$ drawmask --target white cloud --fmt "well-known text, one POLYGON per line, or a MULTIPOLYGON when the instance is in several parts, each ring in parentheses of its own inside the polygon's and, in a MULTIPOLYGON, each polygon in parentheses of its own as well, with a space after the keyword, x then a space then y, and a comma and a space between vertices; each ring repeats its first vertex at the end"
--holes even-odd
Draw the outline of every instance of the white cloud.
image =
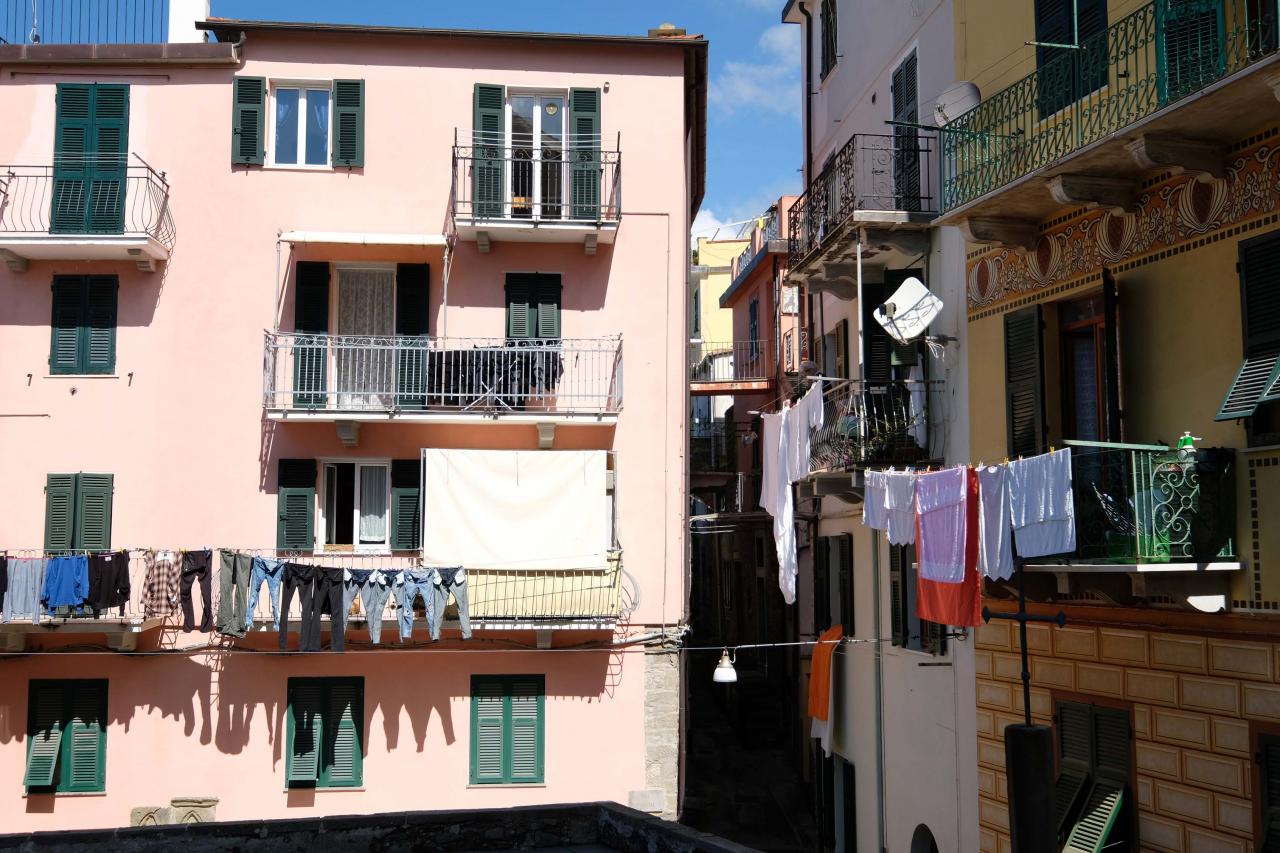
POLYGON ((801 82, 800 61, 800 28, 792 25, 777 24, 766 29, 759 38, 756 51, 762 61, 728 61, 710 84, 709 96, 715 110, 729 116, 740 109, 796 117, 800 113, 801 82))
POLYGON ((761 11, 768 11, 780 13, 784 5, 783 0, 737 0, 740 4, 748 8, 761 11))
POLYGON ((694 238, 701 237, 713 238, 718 230, 727 228, 728 221, 720 219, 714 212, 707 208, 701 208, 696 216, 691 228, 691 234, 694 238))

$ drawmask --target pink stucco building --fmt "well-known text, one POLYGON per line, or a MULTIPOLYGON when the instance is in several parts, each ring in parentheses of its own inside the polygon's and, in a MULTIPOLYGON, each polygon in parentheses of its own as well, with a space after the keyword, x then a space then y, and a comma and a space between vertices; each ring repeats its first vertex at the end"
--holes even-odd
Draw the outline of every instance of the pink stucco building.
POLYGON ((681 665, 664 640, 678 634, 686 614, 686 238, 703 190, 706 42, 667 27, 638 38, 442 31, 212 20, 196 25, 209 41, 147 45, 0 45, 0 205, 0 534, 9 580, 0 651, 0 823, 9 831, 110 826, 165 818, 169 804, 230 819, 613 800, 670 816, 678 810, 681 665), (294 601, 282 654, 265 583, 241 638, 234 603, 259 566, 320 595, 364 582, 347 612, 344 651, 337 654, 331 615, 321 617, 321 651, 299 652, 300 604, 294 601), (55 603, 85 552, 124 551, 132 586, 121 607, 93 617, 23 610, 37 571, 55 603), (195 623, 203 615, 201 558, 210 550, 214 631, 183 631, 182 608, 165 582, 191 583, 195 623), (440 641, 430 639, 435 593, 452 565, 465 570, 439 620, 440 641), (421 579, 424 595, 406 618, 402 590, 421 579), (271 561, 344 570, 317 578, 271 561), (370 610, 385 614, 378 645, 369 636, 370 610))

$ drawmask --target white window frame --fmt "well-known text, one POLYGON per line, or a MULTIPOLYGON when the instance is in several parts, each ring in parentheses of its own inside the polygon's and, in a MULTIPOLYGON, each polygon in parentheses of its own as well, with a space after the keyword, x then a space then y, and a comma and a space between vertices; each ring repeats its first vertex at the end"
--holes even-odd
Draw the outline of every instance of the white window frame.
MULTIPOLYGON (((561 99, 562 121, 562 152, 567 155, 570 132, 568 121, 569 89, 508 89, 504 106, 504 143, 508 164, 504 171, 504 191, 509 216, 515 219, 513 188, 514 156, 512 99, 518 97, 557 97, 561 99)), ((533 193, 531 221, 542 221, 541 145, 531 145, 533 153, 533 193)), ((567 157, 562 156, 561 179, 561 215, 548 221, 568 220, 569 164, 567 157)), ((535 110, 534 140, 540 143, 542 110, 535 110)))
MULTIPOLYGON (((269 80, 269 103, 267 131, 263 136, 266 149, 266 166, 272 168, 311 171, 333 171, 332 158, 333 130, 333 81, 328 79, 292 78, 273 79, 269 80), (275 146, 276 136, 277 90, 282 89, 321 90, 329 92, 329 125, 326 129, 326 145, 325 160, 324 164, 290 163, 277 163, 275 146)), ((298 125, 298 156, 300 161, 305 161, 306 145, 306 118, 304 98, 300 95, 300 113, 298 125)))
POLYGON ((378 457, 319 458, 320 476, 320 485, 318 497, 319 509, 317 528, 317 553, 353 553, 391 555, 391 459, 378 457), (327 537, 330 523, 328 501, 329 478, 333 467, 340 464, 354 464, 352 537, 351 550, 328 544, 327 537), (386 470, 385 521, 385 537, 382 543, 360 544, 359 537, 361 483, 360 470, 364 467, 382 467, 386 470), (326 552, 325 548, 333 548, 326 552))

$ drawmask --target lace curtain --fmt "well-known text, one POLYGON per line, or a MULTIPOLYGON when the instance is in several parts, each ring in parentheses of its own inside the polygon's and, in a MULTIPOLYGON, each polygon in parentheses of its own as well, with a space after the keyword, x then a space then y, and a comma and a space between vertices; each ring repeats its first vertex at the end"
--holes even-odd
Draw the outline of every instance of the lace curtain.
POLYGON ((394 271, 389 269, 339 269, 338 274, 338 306, 337 335, 358 338, 380 338, 384 340, 360 341, 340 341, 337 347, 339 407, 357 409, 390 407, 394 399, 395 353, 389 339, 394 333, 394 271))

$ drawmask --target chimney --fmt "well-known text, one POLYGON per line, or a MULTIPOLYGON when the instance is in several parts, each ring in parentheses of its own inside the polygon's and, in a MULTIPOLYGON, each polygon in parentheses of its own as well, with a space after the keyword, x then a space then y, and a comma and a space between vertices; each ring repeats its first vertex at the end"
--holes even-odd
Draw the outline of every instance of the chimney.
POLYGON ((655 29, 648 29, 648 38, 662 38, 681 37, 686 35, 686 29, 676 27, 673 23, 665 22, 655 29))

